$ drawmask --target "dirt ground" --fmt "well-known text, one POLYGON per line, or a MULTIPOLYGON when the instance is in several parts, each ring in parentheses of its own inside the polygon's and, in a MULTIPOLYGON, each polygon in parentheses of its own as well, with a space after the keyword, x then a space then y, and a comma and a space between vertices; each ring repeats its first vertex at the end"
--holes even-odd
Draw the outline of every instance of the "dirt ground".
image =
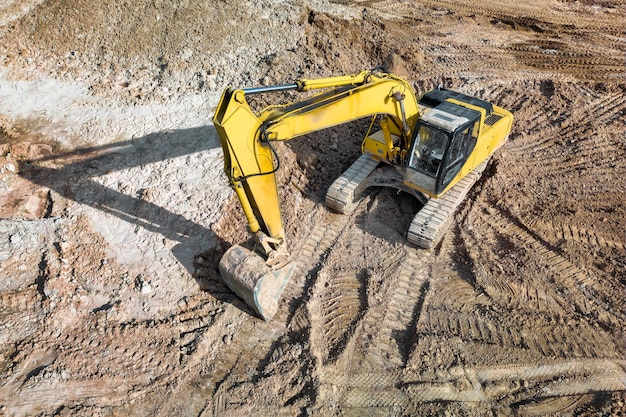
MULTIPOLYGON (((10 416, 544 416, 626 416, 626 144, 626 8, 621 0, 474 1, 464 0, 301 1, 85 0, 4 0, 0 8, 0 414, 10 416), (263 322, 223 284, 216 265, 228 246, 248 241, 243 215, 222 171, 222 153, 210 119, 223 89, 288 83, 298 79, 354 73, 383 64, 412 83, 418 95, 438 85, 481 97, 513 112, 515 120, 510 140, 496 155, 457 213, 452 227, 435 250, 420 250, 406 243, 406 231, 420 203, 389 189, 371 190, 353 214, 344 216, 325 209, 324 191, 358 156, 367 123, 356 122, 279 145, 282 164, 278 176, 287 235, 298 266, 272 322, 263 322)), ((267 102, 287 98, 273 94, 267 102)))

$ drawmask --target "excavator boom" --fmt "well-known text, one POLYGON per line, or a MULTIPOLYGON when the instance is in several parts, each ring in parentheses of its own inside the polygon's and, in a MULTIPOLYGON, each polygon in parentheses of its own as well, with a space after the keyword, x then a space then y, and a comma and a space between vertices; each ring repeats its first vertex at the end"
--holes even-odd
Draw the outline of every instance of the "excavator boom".
POLYGON ((248 222, 248 229, 255 234, 260 230, 270 238, 284 241, 284 231, 281 219, 275 177, 276 159, 270 142, 289 140, 316 131, 375 114, 385 114, 394 119, 397 125, 402 125, 408 119, 415 119, 418 113, 417 104, 412 88, 403 80, 389 74, 379 74, 365 71, 354 76, 345 76, 314 80, 301 80, 296 83, 277 87, 281 90, 293 88, 299 91, 305 91, 332 86, 333 88, 301 101, 283 106, 270 106, 257 115, 252 112, 246 100, 246 95, 264 92, 279 91, 276 87, 265 87, 239 90, 227 89, 222 96, 213 120, 224 152, 225 172, 240 201, 248 222))
MULTIPOLYGON (((262 300, 252 302, 255 293, 281 293, 294 268, 286 247, 285 233, 282 221, 275 175, 277 168, 277 159, 271 144, 274 141, 284 141, 315 131, 334 126, 371 115, 384 114, 393 121, 392 126, 408 126, 408 121, 417 118, 418 112, 416 99, 413 90, 407 82, 390 74, 364 71, 355 75, 313 80, 300 80, 295 83, 278 86, 237 90, 229 88, 225 90, 216 110, 213 122, 218 134, 224 155, 224 169, 232 187, 236 193, 247 220, 249 230, 255 237, 257 247, 264 259, 265 267, 260 267, 256 253, 238 246, 232 248, 223 256, 220 266, 222 276, 231 289, 250 303, 262 317, 269 320, 274 313, 274 309, 264 308, 262 300), (301 101, 281 106, 269 106, 258 114, 254 114, 246 100, 246 95, 279 91, 290 89, 305 91, 320 89, 325 90, 301 101), (248 279, 253 273, 248 271, 255 271, 257 279, 248 279), (263 287, 273 286, 272 292, 263 287), (237 272, 233 266, 237 262, 237 272)), ((410 134, 396 129, 398 134, 410 134)))

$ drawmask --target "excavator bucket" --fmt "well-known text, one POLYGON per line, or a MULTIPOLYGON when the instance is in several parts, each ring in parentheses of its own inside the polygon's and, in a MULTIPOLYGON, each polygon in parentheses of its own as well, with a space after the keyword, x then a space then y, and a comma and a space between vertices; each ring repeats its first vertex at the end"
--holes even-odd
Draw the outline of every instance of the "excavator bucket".
POLYGON ((253 308, 266 321, 271 320, 278 308, 278 302, 295 268, 295 263, 291 262, 281 269, 273 270, 267 266, 264 259, 259 255, 238 245, 234 245, 228 249, 221 259, 219 265, 220 272, 228 287, 253 308))

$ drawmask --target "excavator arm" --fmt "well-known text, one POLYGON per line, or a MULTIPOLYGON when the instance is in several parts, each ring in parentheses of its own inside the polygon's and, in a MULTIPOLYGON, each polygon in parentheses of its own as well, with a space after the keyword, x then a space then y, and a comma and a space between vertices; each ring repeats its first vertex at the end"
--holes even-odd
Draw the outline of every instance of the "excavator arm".
POLYGON ((392 134, 403 137, 406 145, 411 139, 410 129, 418 115, 417 101, 412 88, 407 82, 390 74, 373 71, 364 71, 360 74, 311 80, 303 79, 292 84, 246 89, 226 89, 218 105, 213 120, 224 154, 224 169, 232 187, 236 193, 246 217, 249 231, 254 234, 257 249, 262 252, 262 256, 237 245, 229 248, 220 261, 220 271, 226 284, 260 314, 266 320, 270 320, 277 310, 278 301, 295 268, 287 249, 275 174, 280 165, 271 142, 289 140, 302 135, 373 115, 383 114, 387 121, 382 124, 388 149, 379 159, 395 158, 400 151, 393 143, 392 134), (269 106, 256 115, 246 100, 247 95, 294 89, 300 92, 322 90, 315 94, 289 104, 269 106))
POLYGON ((283 267, 288 261, 289 255, 286 249, 284 228, 282 222, 275 173, 278 168, 278 160, 271 145, 272 141, 282 141, 372 115, 383 114, 392 120, 391 127, 408 142, 410 135, 410 123, 418 116, 417 102, 412 89, 405 81, 390 74, 364 71, 356 75, 310 80, 300 80, 293 84, 279 86, 238 90, 228 89, 224 92, 213 119, 224 152, 225 172, 238 197, 247 219, 249 229, 263 249, 267 265, 275 269, 283 267), (282 106, 270 106, 255 115, 246 101, 246 95, 291 89, 303 92, 318 89, 327 90, 302 100, 282 106))

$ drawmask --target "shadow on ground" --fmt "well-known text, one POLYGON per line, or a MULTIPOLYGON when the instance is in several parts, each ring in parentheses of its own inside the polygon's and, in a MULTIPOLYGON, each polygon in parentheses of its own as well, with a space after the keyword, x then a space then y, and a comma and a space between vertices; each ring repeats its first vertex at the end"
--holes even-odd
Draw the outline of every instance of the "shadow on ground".
MULTIPOLYGON (((20 175, 36 184, 46 187, 63 197, 94 208, 129 223, 161 235, 166 239, 177 242, 171 253, 195 278, 199 286, 220 300, 232 303, 234 297, 219 277, 218 262, 223 252, 233 243, 225 241, 206 225, 201 225, 180 214, 164 208, 144 190, 133 184, 125 193, 104 185, 94 179, 114 172, 139 167, 154 171, 154 175, 166 175, 175 181, 177 173, 169 167, 163 171, 148 165, 186 156, 185 164, 194 162, 192 155, 213 150, 219 147, 219 140, 211 125, 201 127, 152 133, 140 138, 105 145, 73 150, 23 162, 20 167, 20 175), (198 267, 213 269, 210 273, 197 274, 198 267)), ((211 184, 195 184, 202 189, 187 198, 197 199, 198 211, 202 212, 202 205, 210 206, 212 202, 205 199, 215 198, 211 193, 211 184)), ((185 165, 186 170, 202 168, 201 164, 197 166, 185 165)), ((116 188, 125 189, 117 183, 116 188)))

